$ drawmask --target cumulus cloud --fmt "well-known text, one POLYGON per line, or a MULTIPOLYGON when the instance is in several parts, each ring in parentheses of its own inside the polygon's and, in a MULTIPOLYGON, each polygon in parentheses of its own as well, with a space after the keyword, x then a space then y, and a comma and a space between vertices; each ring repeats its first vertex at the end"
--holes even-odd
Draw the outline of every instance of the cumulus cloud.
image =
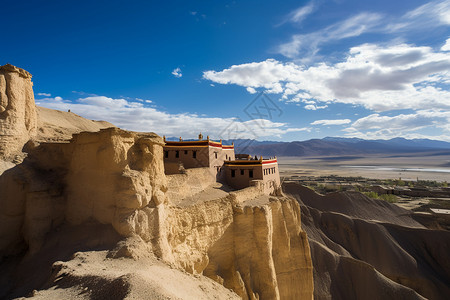
POLYGON ((440 110, 421 110, 414 113, 408 114, 401 114, 394 116, 385 116, 378 114, 372 114, 357 120, 349 127, 344 130, 347 136, 372 139, 385 139, 400 136, 407 138, 428 138, 444 140, 450 140, 450 116, 450 111, 440 110), (425 129, 444 133, 437 136, 432 136, 419 133, 419 131, 425 129))
POLYGON ((450 109, 450 92, 444 89, 439 84, 450 84, 450 55, 446 52, 436 52, 430 47, 421 47, 405 44, 383 46, 372 44, 364 44, 350 49, 345 60, 334 64, 321 63, 315 66, 307 67, 293 63, 283 63, 273 59, 263 61, 231 66, 221 71, 207 71, 203 73, 203 78, 220 84, 235 84, 245 87, 262 88, 269 92, 281 94, 281 99, 290 102, 303 102, 309 104, 304 107, 308 109, 320 108, 316 103, 342 103, 363 106, 374 111, 383 111, 403 109, 422 109, 431 108, 450 109))
POLYGON ((401 114, 394 116, 382 116, 379 114, 373 114, 359 119, 352 124, 352 128, 359 130, 376 130, 388 127, 392 130, 403 131, 415 131, 424 127, 437 126, 440 124, 446 124, 450 122, 450 111, 423 110, 413 114, 401 114))
MULTIPOLYGON (((314 104, 308 104, 303 107, 307 110, 317 110, 324 109, 328 107, 328 105, 319 106, 314 104)), ((310 102, 309 100, 308 102, 310 102)))
POLYGON ((317 120, 311 123, 311 125, 322 125, 326 126, 333 125, 343 125, 351 123, 351 120, 349 119, 339 119, 329 120, 325 119, 323 120, 317 120))
POLYGON ((182 77, 182 73, 180 68, 178 67, 174 69, 171 73, 173 75, 178 78, 182 77))
POLYGON ((198 115, 186 113, 180 114, 172 114, 145 105, 146 101, 142 102, 138 100, 133 101, 122 98, 116 99, 104 96, 89 96, 72 101, 66 100, 60 97, 46 98, 36 100, 38 105, 54 109, 65 111, 69 109, 73 112, 86 118, 94 120, 107 120, 115 125, 128 130, 148 132, 152 131, 161 135, 172 136, 182 136, 185 138, 195 138, 198 133, 207 131, 210 136, 217 139, 222 138, 226 139, 235 138, 249 138, 254 139, 266 137, 280 137, 289 132, 308 131, 310 128, 293 128, 284 123, 261 119, 244 121, 236 118, 200 117, 198 115))
POLYGON ((255 94, 257 91, 252 87, 247 87, 247 91, 251 94, 255 94))
POLYGON ((448 38, 445 43, 441 48, 441 51, 450 51, 450 38, 448 38))
POLYGON ((37 95, 41 96, 50 97, 51 97, 51 94, 49 93, 38 93, 37 95))

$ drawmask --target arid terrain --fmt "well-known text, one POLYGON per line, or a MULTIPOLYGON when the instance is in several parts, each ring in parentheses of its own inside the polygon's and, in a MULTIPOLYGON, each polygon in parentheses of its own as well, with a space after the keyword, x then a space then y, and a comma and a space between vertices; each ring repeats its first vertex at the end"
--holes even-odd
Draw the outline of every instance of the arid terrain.
MULTIPOLYGON (((357 177, 356 169, 345 165, 394 165, 398 168, 446 168, 448 156, 429 156, 428 163, 414 164, 415 158, 387 158, 382 162, 373 157, 338 160, 332 158, 280 159, 284 184, 269 195, 256 185, 237 190, 218 183, 206 168, 190 168, 179 174, 165 175, 163 159, 164 140, 156 134, 122 130, 105 121, 90 121, 73 113, 35 107, 30 73, 13 66, 0 66, 0 98, 3 111, 0 118, 0 299, 73 299, 411 299, 448 299, 450 294, 450 233, 440 220, 417 218, 414 211, 384 200, 375 199, 365 190, 345 190, 328 193, 325 185, 316 191, 300 183, 299 175, 330 175, 340 171, 357 177)), ((446 196, 444 186, 424 191, 446 196)), ((373 176, 407 178, 391 172, 373 176)), ((362 169, 368 177, 373 177, 367 167, 362 169)), ((395 188, 387 187, 380 190, 398 192, 395 188)), ((359 184, 346 187, 372 187, 359 184)))
POLYGON ((423 180, 450 181, 450 151, 443 150, 439 151, 417 153, 377 154, 369 154, 362 156, 346 156, 342 155, 336 156, 289 157, 278 157, 280 169, 280 175, 285 177, 297 175, 298 176, 320 176, 329 175, 348 176, 381 179, 386 179, 423 180))

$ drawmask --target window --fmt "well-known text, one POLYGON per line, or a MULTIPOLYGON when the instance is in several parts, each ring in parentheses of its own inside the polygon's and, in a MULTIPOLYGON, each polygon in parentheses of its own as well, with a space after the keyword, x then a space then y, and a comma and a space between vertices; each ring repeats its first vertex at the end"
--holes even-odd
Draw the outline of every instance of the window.
POLYGON ((244 175, 244 170, 242 169, 240 173, 242 174, 240 175, 244 175))
POLYGON ((231 170, 231 177, 235 177, 235 170, 231 170))
POLYGON ((188 154, 188 150, 184 150, 184 154, 187 155, 188 154))
POLYGON ((216 160, 218 157, 218 153, 217 152, 214 153, 215 155, 216 160))
POLYGON ((179 150, 176 150, 175 157, 178 158, 179 158, 179 150))
POLYGON ((166 149, 164 152, 164 157, 167 158, 168 158, 168 152, 166 149))
POLYGON ((193 158, 196 158, 197 156, 197 151, 193 151, 193 158))
POLYGON ((226 153, 226 159, 228 159, 228 155, 226 153))
POLYGON ((249 170, 249 177, 252 178, 253 178, 253 170, 249 170))

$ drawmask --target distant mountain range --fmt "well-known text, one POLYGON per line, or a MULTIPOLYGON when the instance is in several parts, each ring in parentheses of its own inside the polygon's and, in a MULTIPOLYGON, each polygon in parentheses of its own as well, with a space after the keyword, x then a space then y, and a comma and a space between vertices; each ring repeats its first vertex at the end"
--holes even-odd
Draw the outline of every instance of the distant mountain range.
MULTIPOLYGON (((410 140, 402 138, 396 138, 388 140, 367 140, 355 138, 345 138, 327 137, 322 139, 313 139, 305 141, 282 142, 246 140, 234 140, 236 153, 247 153, 252 155, 273 156, 318 156, 368 154, 387 153, 410 153, 430 151, 443 151, 448 150, 450 156, 450 142, 425 139, 414 139, 410 140)), ((234 141, 222 141, 227 144, 234 141)))
MULTIPOLYGON (((260 141, 248 139, 226 140, 222 140, 223 144, 230 144, 234 141, 236 153, 243 153, 267 157, 268 156, 322 156, 345 155, 395 153, 412 153, 432 151, 441 151, 448 152, 450 156, 450 143, 442 141, 426 139, 413 139, 395 138, 388 140, 367 140, 356 138, 326 137, 322 139, 314 139, 303 141, 284 142, 272 141, 260 141)), ((171 137, 166 140, 178 141, 178 138, 171 137)))

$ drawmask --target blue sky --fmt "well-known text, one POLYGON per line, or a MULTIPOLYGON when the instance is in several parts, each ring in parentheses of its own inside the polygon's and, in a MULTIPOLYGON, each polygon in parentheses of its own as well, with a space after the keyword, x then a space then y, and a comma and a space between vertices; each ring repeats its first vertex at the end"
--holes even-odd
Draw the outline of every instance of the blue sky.
POLYGON ((41 106, 74 112, 89 119, 106 120, 126 129, 140 131, 153 131, 161 135, 195 137, 199 131, 214 138, 255 138, 261 140, 303 140, 328 136, 357 137, 369 139, 401 137, 450 140, 450 1, 345 1, 156 1, 17 1, 1 0, 3 26, 0 47, 0 64, 10 63, 32 72, 36 102, 41 106))

